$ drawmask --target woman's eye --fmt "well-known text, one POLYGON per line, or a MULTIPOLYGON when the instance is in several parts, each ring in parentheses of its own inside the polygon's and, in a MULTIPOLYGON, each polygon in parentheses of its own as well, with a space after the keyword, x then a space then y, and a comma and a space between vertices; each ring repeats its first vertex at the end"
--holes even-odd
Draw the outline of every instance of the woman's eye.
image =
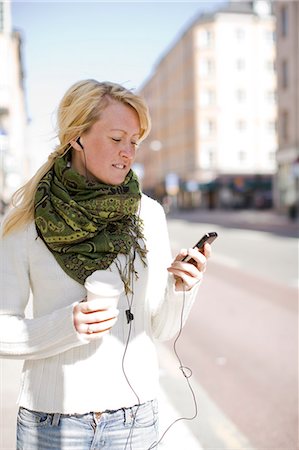
MULTIPOLYGON (((115 142, 120 142, 123 140, 120 138, 110 138, 115 142)), ((131 144, 132 145, 135 147, 138 147, 138 142, 136 142, 132 141, 131 144)))

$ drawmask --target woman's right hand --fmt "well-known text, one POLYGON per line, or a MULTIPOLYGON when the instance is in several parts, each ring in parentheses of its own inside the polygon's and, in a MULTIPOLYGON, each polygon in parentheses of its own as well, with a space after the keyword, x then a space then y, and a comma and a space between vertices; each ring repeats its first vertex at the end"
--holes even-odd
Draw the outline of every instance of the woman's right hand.
POLYGON ((73 311, 73 315, 74 325, 77 332, 81 334, 90 339, 98 338, 109 332, 109 331, 114 325, 116 323, 119 312, 119 310, 115 308, 103 309, 101 307, 102 302, 100 298, 99 300, 83 301, 75 305, 73 311))

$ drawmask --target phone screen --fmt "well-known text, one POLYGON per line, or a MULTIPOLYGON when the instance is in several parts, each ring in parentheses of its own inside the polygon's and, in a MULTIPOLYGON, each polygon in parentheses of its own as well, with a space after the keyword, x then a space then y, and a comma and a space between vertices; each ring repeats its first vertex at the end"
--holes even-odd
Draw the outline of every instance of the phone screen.
MULTIPOLYGON (((192 247, 194 248, 198 248, 200 252, 201 251, 203 250, 203 247, 206 242, 210 244, 215 240, 218 236, 217 232, 208 232, 192 247)), ((193 258, 188 255, 186 255, 181 261, 188 262, 193 258)))

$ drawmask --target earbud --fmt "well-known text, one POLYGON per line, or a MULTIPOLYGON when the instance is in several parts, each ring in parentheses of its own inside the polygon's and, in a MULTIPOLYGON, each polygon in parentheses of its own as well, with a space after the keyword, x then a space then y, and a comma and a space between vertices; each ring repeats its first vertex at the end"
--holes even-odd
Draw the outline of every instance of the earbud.
POLYGON ((80 137, 78 137, 78 140, 77 138, 76 143, 80 146, 83 151, 84 149, 84 148, 80 141, 80 137))

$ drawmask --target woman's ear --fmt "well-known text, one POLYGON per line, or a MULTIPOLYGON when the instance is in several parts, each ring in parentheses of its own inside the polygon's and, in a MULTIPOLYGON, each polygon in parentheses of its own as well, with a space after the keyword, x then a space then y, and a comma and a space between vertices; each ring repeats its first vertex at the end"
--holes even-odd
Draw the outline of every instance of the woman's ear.
POLYGON ((75 140, 71 140, 70 142, 72 146, 75 150, 80 151, 84 150, 84 148, 82 144, 81 145, 80 137, 79 137, 75 140))

